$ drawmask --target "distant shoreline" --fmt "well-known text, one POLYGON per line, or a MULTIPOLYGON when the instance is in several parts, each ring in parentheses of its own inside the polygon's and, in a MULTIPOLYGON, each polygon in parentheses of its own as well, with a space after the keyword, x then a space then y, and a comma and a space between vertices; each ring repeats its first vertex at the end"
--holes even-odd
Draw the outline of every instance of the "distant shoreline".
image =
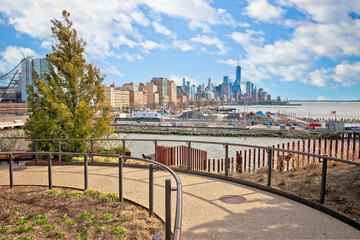
POLYGON ((291 102, 289 103, 294 102, 360 102, 360 100, 288 100, 288 102, 291 102))

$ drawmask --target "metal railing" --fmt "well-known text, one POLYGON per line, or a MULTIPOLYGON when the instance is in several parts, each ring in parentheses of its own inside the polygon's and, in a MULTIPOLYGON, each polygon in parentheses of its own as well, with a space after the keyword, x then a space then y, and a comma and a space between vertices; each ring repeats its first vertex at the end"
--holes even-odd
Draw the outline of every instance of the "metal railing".
POLYGON ((154 194, 153 187, 154 182, 153 178, 154 164, 170 173, 176 181, 176 188, 171 188, 171 179, 166 179, 165 182, 165 232, 165 240, 171 240, 171 191, 176 191, 177 193, 176 199, 175 216, 173 240, 180 240, 182 221, 182 185, 180 179, 174 171, 168 167, 162 164, 152 160, 128 156, 123 155, 107 154, 85 153, 56 152, 0 152, 0 155, 5 155, 9 156, 9 168, 10 188, 14 188, 13 161, 15 155, 33 155, 37 157, 40 155, 47 156, 48 174, 48 185, 50 190, 52 187, 52 157, 55 155, 67 155, 84 156, 84 190, 88 189, 88 156, 114 157, 119 159, 118 168, 119 166, 119 201, 123 202, 123 164, 125 159, 129 159, 141 161, 149 163, 149 216, 153 215, 154 194))
MULTIPOLYGON (((171 142, 186 143, 188 146, 188 153, 187 155, 189 170, 193 170, 191 168, 192 157, 191 148, 192 144, 206 144, 223 145, 225 149, 225 176, 228 176, 229 172, 229 146, 233 146, 242 147, 262 149, 266 150, 268 155, 268 166, 272 166, 273 156, 273 151, 289 153, 318 158, 322 165, 322 175, 320 189, 320 195, 319 200, 320 204, 323 204, 325 200, 325 193, 327 170, 327 164, 329 160, 334 161, 345 163, 353 165, 360 166, 360 162, 352 161, 344 159, 329 156, 286 149, 254 145, 223 142, 185 140, 165 139, 120 139, 116 138, 112 139, 47 139, 40 139, 26 138, 26 140, 34 142, 34 147, 37 151, 38 142, 43 141, 58 141, 59 145, 57 156, 61 151, 61 141, 87 141, 91 143, 91 152, 94 156, 94 141, 121 141, 124 150, 127 142, 133 142, 137 141, 148 142, 153 142, 155 149, 155 157, 154 161, 157 162, 158 156, 157 151, 157 147, 159 142, 171 142)), ((268 167, 268 177, 267 186, 271 187, 272 171, 272 167, 268 167)), ((61 161, 61 158, 58 159, 61 161)))

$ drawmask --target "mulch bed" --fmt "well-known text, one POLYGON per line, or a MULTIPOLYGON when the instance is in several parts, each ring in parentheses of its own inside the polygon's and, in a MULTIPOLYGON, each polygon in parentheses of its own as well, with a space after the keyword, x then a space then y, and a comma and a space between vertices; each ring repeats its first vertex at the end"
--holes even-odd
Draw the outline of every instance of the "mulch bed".
POLYGON ((149 217, 148 211, 141 207, 126 201, 122 202, 100 199, 99 192, 89 195, 83 195, 83 191, 76 191, 69 189, 60 189, 60 194, 53 194, 45 192, 49 188, 37 186, 17 186, 12 189, 8 187, 0 187, 0 239, 52 239, 56 238, 67 239, 151 239, 153 235, 160 234, 164 236, 165 228, 163 223, 158 217, 149 217), (46 226, 55 226, 53 230, 48 231, 42 230, 46 226), (91 213, 90 217, 81 216, 85 213, 91 213))

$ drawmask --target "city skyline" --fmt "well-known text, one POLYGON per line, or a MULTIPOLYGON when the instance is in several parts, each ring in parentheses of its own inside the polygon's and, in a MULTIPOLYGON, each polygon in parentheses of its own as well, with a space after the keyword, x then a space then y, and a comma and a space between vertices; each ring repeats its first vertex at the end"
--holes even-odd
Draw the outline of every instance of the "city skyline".
POLYGON ((88 60, 94 62, 107 77, 103 83, 109 85, 114 82, 118 85, 130 82, 137 84, 148 81, 157 76, 161 76, 175 81, 181 87, 183 77, 197 86, 212 79, 214 86, 224 81, 222 77, 227 76, 234 81, 237 75, 234 69, 239 62, 242 70, 241 77, 243 82, 249 81, 283 99, 325 100, 330 99, 359 100, 360 50, 360 3, 356 1, 324 1, 314 4, 309 1, 285 0, 252 0, 232 2, 192 0, 180 1, 113 1, 104 4, 99 1, 75 5, 67 1, 41 1, 24 4, 20 1, 1 1, 0 6, 0 32, 2 36, 0 43, 0 73, 5 73, 19 62, 23 54, 39 58, 49 53, 52 42, 50 30, 50 19, 59 19, 63 8, 69 11, 80 36, 88 43, 86 51, 88 60))

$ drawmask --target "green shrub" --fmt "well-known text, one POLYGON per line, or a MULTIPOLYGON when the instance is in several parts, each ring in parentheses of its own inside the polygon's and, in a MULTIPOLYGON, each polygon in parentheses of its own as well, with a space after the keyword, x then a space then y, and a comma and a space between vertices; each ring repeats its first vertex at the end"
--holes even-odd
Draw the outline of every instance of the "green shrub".
POLYGON ((54 238, 58 239, 59 238, 65 237, 67 234, 64 232, 59 232, 55 234, 54 238))
POLYGON ((82 214, 81 217, 81 218, 86 219, 87 218, 91 218, 92 217, 92 213, 90 212, 86 212, 82 214))
POLYGON ((13 225, 16 226, 23 225, 29 223, 29 221, 27 220, 21 220, 17 222, 13 225))
POLYGON ((117 228, 114 228, 111 232, 117 235, 124 234, 128 231, 124 228, 120 227, 115 227, 117 228))
POLYGON ((41 229, 45 232, 47 232, 55 229, 55 226, 53 225, 47 225, 45 226, 41 229))
POLYGON ((72 191, 66 191, 62 192, 62 195, 70 197, 79 197, 83 196, 83 192, 78 190, 74 190, 72 191))
POLYGON ((19 231, 22 233, 27 232, 33 229, 34 228, 33 225, 28 225, 30 226, 23 226, 19 228, 19 231))
POLYGON ((3 234, 7 232, 8 230, 8 228, 4 227, 0 229, 0 234, 3 234))
POLYGON ((40 219, 35 222, 37 223, 35 224, 42 225, 48 222, 48 219, 40 219))
POLYGON ((62 193, 61 192, 59 189, 48 189, 50 190, 46 190, 45 193, 45 194, 49 195, 58 196, 62 193))
POLYGON ((102 200, 110 202, 114 202, 119 200, 119 196, 117 194, 113 193, 109 192, 111 193, 104 193, 100 194, 99 199, 102 200))
POLYGON ((55 220, 58 222, 58 223, 66 221, 66 219, 69 217, 67 215, 63 215, 59 217, 55 220))
POLYGON ((98 223, 98 220, 94 219, 89 222, 85 224, 87 225, 84 225, 87 227, 92 226, 98 223))
POLYGON ((84 195, 89 195, 90 197, 90 195, 94 196, 98 196, 102 193, 100 191, 92 189, 88 189, 84 191, 84 195))
POLYGON ((64 224, 67 226, 73 226, 77 223, 73 220, 69 221, 64 224))
POLYGON ((104 227, 106 226, 102 227, 98 226, 96 229, 96 231, 102 231, 107 229, 109 227, 104 227))
POLYGON ((112 216, 110 214, 106 213, 104 214, 103 215, 101 218, 106 221, 112 219, 112 216))

